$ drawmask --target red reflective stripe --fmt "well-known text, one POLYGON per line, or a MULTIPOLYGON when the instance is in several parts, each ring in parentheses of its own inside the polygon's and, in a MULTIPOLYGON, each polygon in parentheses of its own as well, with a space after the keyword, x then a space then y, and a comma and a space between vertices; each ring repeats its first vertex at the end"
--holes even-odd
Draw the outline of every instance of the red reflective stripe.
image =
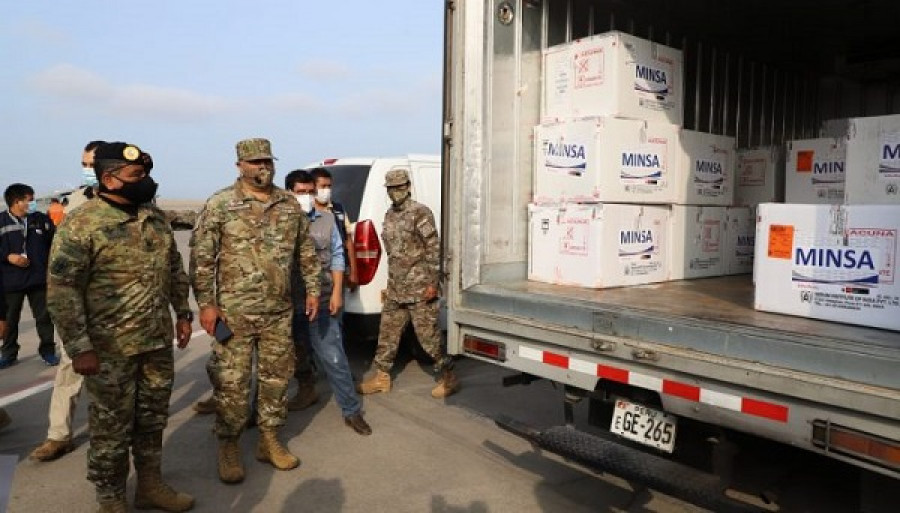
POLYGON ((568 367, 569 358, 563 355, 559 355, 545 351, 543 354, 543 363, 567 369, 568 367))
POLYGON ((663 393, 680 397, 693 401, 699 401, 701 389, 699 387, 668 380, 663 380, 663 393))
POLYGON ((747 398, 742 398, 741 412, 782 422, 787 422, 789 409, 785 406, 747 398))
POLYGON ((626 370, 616 368, 602 365, 598 365, 597 375, 602 378, 626 384, 629 382, 629 372, 626 370))

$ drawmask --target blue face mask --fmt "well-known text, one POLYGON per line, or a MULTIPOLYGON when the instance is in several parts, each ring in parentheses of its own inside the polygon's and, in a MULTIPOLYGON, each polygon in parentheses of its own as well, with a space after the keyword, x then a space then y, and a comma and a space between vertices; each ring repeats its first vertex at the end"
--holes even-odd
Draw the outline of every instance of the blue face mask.
POLYGON ((27 213, 31 214, 36 212, 38 211, 37 204, 36 200, 32 200, 28 203, 27 212, 27 213))
POLYGON ((99 184, 95 173, 92 167, 84 167, 83 172, 82 185, 90 187, 95 187, 99 184))

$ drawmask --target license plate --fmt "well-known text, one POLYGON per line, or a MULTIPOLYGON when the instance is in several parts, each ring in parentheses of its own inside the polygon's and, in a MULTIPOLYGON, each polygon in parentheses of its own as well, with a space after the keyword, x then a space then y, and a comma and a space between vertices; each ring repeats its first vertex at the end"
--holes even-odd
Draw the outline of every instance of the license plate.
POLYGON ((630 440, 656 448, 669 453, 674 450, 677 422, 677 417, 665 413, 661 411, 621 399, 616 399, 610 429, 614 433, 630 440))

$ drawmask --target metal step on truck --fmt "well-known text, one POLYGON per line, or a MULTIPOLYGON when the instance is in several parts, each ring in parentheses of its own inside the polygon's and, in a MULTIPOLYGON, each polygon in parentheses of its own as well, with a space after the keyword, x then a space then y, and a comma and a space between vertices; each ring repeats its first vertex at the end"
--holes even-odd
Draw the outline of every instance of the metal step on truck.
POLYGON ((444 270, 448 280, 448 351, 508 368, 507 383, 547 379, 563 387, 566 425, 540 431, 508 418, 499 423, 540 445, 586 465, 644 483, 717 511, 742 508, 726 495, 727 475, 691 472, 673 459, 683 439, 698 431, 724 442, 739 433, 802 448, 861 468, 900 489, 900 332, 755 310, 753 274, 607 288, 588 288, 529 280, 529 205, 534 199, 535 128, 546 116, 548 85, 544 68, 548 49, 613 30, 681 51, 682 75, 670 88, 680 89, 680 127, 733 137, 737 148, 782 148, 790 141, 818 137, 826 120, 900 113, 900 3, 894 1, 737 1, 456 0, 446 2, 443 176, 444 270), (579 401, 590 401, 592 432, 572 428, 572 408, 579 401))

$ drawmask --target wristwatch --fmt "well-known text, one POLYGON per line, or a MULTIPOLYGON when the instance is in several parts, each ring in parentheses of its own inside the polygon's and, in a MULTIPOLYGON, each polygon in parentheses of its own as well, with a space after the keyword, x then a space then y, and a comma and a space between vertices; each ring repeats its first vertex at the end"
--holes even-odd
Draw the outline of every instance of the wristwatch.
POLYGON ((190 311, 188 311, 177 315, 177 319, 180 320, 185 320, 189 322, 193 322, 194 318, 194 314, 190 311))

